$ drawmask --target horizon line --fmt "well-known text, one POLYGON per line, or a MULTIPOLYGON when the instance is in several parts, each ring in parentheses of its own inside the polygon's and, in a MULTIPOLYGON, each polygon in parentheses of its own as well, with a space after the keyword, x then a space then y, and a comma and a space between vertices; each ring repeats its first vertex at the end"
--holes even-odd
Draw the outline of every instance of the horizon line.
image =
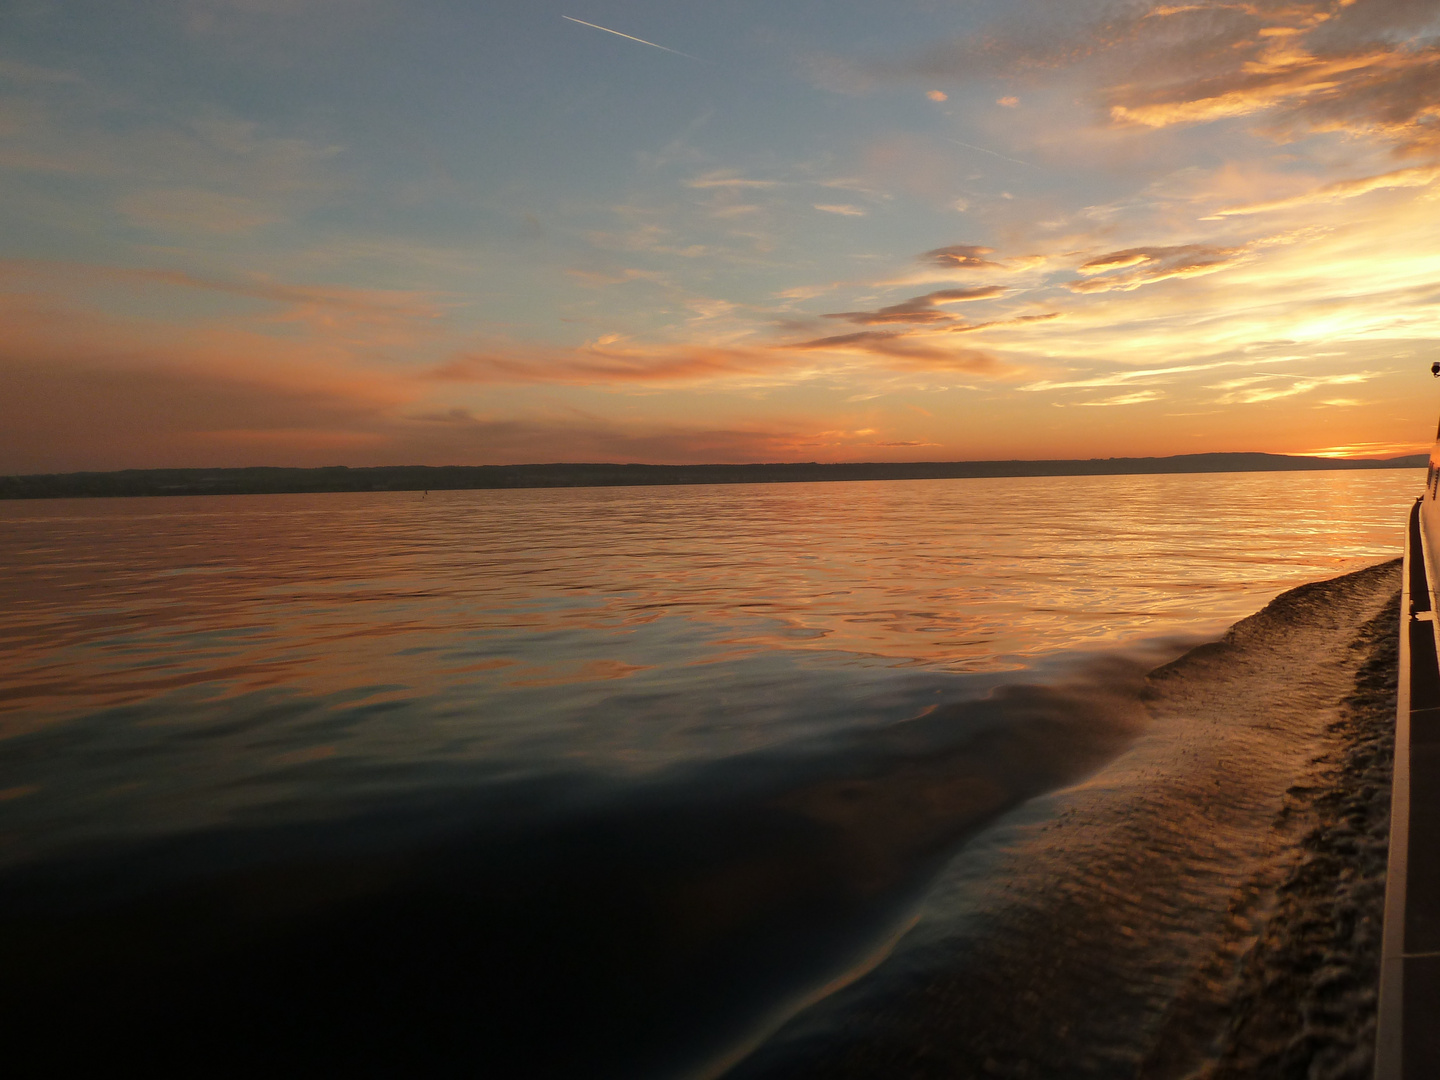
POLYGON ((1245 450, 1241 451, 1204 451, 1173 454, 1117 455, 1086 457, 922 459, 897 461, 872 459, 835 461, 799 460, 679 462, 650 462, 629 460, 561 460, 471 464, 449 463, 445 464, 395 463, 380 465, 286 465, 264 464, 238 465, 165 465, 0 474, 0 480, 77 476, 102 476, 126 473, 163 472, 210 472, 260 470, 321 471, 329 470, 438 469, 589 468, 609 467, 674 469, 701 468, 811 467, 816 468, 949 466, 1019 464, 1055 464, 1138 461, 1160 461, 1222 457, 1259 457, 1320 462, 1389 462, 1427 456, 1427 450, 1372 455, 1348 455, 1245 450))

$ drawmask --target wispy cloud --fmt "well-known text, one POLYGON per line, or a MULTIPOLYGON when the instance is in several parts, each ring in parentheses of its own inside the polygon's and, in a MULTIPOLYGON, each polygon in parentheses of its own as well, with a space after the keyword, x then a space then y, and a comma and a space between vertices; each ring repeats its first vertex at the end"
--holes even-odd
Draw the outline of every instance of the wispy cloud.
POLYGON ((823 318, 840 319, 860 325, 879 325, 893 323, 947 323, 956 321, 956 317, 941 309, 939 305, 962 302, 983 300, 1003 296, 1007 290, 999 286, 983 286, 975 288, 939 290, 911 298, 897 304, 871 311, 854 311, 824 314, 823 318))
POLYGON ((1064 313, 1053 311, 1043 313, 1019 315, 1007 318, 996 319, 984 322, 950 326, 945 329, 949 333, 972 333, 990 329, 1018 326, 1035 323, 1042 323, 1064 318, 1064 313))
POLYGON ((584 385, 669 384, 719 381, 771 381, 788 373, 795 363, 774 350, 683 343, 672 345, 638 344, 609 333, 575 348, 527 347, 509 343, 482 349, 464 349, 426 372, 424 378, 441 382, 539 384, 554 383, 584 385))
POLYGON ((0 281, 16 288, 25 283, 39 295, 49 292, 66 295, 95 284, 136 285, 153 284, 228 294, 234 296, 271 302, 296 310, 322 308, 348 312, 363 317, 433 320, 443 316, 444 309, 435 296, 418 291, 365 289, 334 285, 307 285, 281 281, 255 274, 230 278, 202 275, 180 270, 109 266, 97 264, 21 259, 0 259, 0 281))
POLYGON ((1139 391, 1132 393, 1103 399, 1083 401, 1072 403, 1078 406, 1092 407, 1122 406, 1139 404, 1160 399, 1165 395, 1160 391, 1151 390, 1149 391, 1139 391))
POLYGON ((699 189, 716 188, 753 188, 760 189, 779 187, 779 181, 757 179, 741 177, 722 172, 708 174, 685 181, 686 186, 699 189))
POLYGON ((986 270, 1000 268, 1000 264, 986 257, 996 252, 993 248, 977 245, 956 244, 927 251, 919 258, 925 262, 947 269, 986 270))
POLYGON ((1252 3, 1074 5, 1059 16, 1046 7, 1047 18, 1036 18, 1023 7, 988 31, 929 47, 912 56, 869 66, 870 78, 973 79, 1002 75, 1035 77, 1067 68, 1084 72, 1103 87, 1099 95, 1108 119, 1115 125, 1152 128, 1200 124, 1238 117, 1262 117, 1274 133, 1341 131, 1387 141, 1404 154, 1440 149, 1440 127, 1434 123, 1435 87, 1440 85, 1440 52, 1431 5, 1421 2, 1332 3, 1326 0, 1257 0, 1252 3))
POLYGON ((881 357, 891 364, 934 371, 960 371, 997 376, 1010 374, 1013 369, 993 355, 978 349, 958 348, 932 336, 918 336, 902 331, 862 331, 849 334, 829 336, 785 345, 782 349, 806 352, 824 352, 881 357))
POLYGON ((1224 208, 1215 212, 1210 219, 1220 219, 1228 216, 1249 215, 1312 205, 1333 203, 1361 196, 1379 190, 1413 187, 1428 187, 1440 178, 1440 165, 1428 165, 1397 170, 1374 176, 1339 181, 1319 186, 1307 192, 1284 198, 1224 208))
POLYGON ((1339 458, 1382 458, 1400 456, 1424 451, 1429 445, 1416 442, 1373 442, 1362 442, 1296 451, 1307 456, 1339 458))
POLYGON ((1038 392, 1067 389, 1104 387, 1124 385, 1133 382, 1170 381, 1179 376, 1205 371, 1238 367, 1252 367, 1262 364, 1274 364, 1278 361, 1272 357, 1267 359, 1253 358, 1227 359, 1146 369, 1123 369, 1078 379, 1066 380, 1039 380, 1016 387, 1021 391, 1038 392))
POLYGON ((1213 273, 1241 264, 1251 253, 1244 247, 1228 248, 1196 244, 1160 247, 1131 248, 1112 252, 1091 259, 1079 266, 1079 271, 1086 279, 1067 283, 1067 288, 1076 293, 1095 293, 1115 290, 1126 291, 1169 279, 1195 277, 1213 273))
POLYGON ((849 433, 817 430, 817 425, 800 422, 789 424, 684 425, 676 423, 619 421, 592 414, 546 410, 522 417, 485 415, 458 409, 416 416, 408 425, 397 425, 391 437, 399 449, 390 449, 391 454, 408 451, 411 459, 443 464, 456 461, 529 462, 563 460, 674 463, 754 462, 815 458, 817 448, 841 448, 856 441, 849 433))
POLYGON ((263 226, 283 220, 283 216, 271 205, 262 204, 244 196, 190 188, 171 189, 153 188, 134 192, 120 199, 119 208, 132 223, 146 228, 168 231, 231 234, 247 233, 263 226))
POLYGON ((1362 371, 1323 376, 1311 376, 1285 380, 1272 376, 1260 376, 1223 383, 1211 388, 1225 391, 1216 399, 1216 403, 1224 405, 1241 404, 1256 404, 1301 395, 1325 386, 1351 385, 1364 383, 1377 377, 1380 372, 1362 371))
POLYGON ((0 338, 0 376, 7 390, 0 398, 0 459, 8 471, 185 464, 229 458, 261 463, 275 446, 286 460, 315 460, 310 453, 350 451, 384 440, 378 431, 396 411, 418 395, 408 379, 365 362, 386 333, 373 334, 363 349, 350 344, 358 327, 347 318, 293 323, 281 334, 263 320, 205 319, 178 326, 172 321, 117 316, 77 303, 71 293, 45 296, 31 280, 28 293, 0 291, 0 318, 7 330, 0 338))
POLYGON ((665 285, 669 282, 663 272, 629 268, 612 271, 589 270, 577 268, 568 268, 565 273, 581 283, 590 287, 601 288, 612 285, 639 282, 655 285, 665 285))
MULTIPOLYGON (((1323 421, 1333 442, 1385 439, 1422 412, 1395 357, 1408 349, 1421 379, 1440 316, 1440 29, 1432 0, 1256 0, 1236 3, 1014 0, 995 25, 885 63, 865 61, 877 37, 851 39, 854 56, 826 68, 853 92, 900 81, 895 111, 841 100, 799 140, 791 112, 706 127, 714 95, 655 103, 640 98, 689 68, 651 57, 596 100, 566 71, 501 125, 454 85, 486 138, 447 143, 400 94, 379 109, 265 108, 301 85, 277 67, 256 74, 271 90, 166 97, 77 49, 74 73, 0 61, 0 214, 32 250, 81 251, 96 264, 0 262, 7 381, 0 425, 25 424, 25 408, 58 424, 52 445, 103 446, 100 386, 119 403, 110 438, 172 461, 190 455, 381 455, 384 460, 543 459, 555 454, 677 460, 894 453, 944 440, 947 453, 984 454, 1053 453, 1157 452, 1270 438, 1305 446, 1323 421), (597 113, 634 122, 658 104, 649 153, 595 130, 597 113), (598 167, 535 178, 524 171, 583 146, 598 167), (545 154, 488 155, 517 129, 548 143, 545 154), (1121 424, 1075 410, 1131 407, 1121 424), (55 419, 72 392, 86 423, 55 419), (172 410, 158 421, 146 394, 172 410)), ((273 29, 267 11, 317 10, 317 0, 206 0, 199 8, 240 12, 257 43, 273 29)), ((553 27, 574 49, 609 52, 608 35, 678 54, 651 40, 566 16, 607 40, 553 27)), ((233 62, 227 18, 180 39, 233 62)), ((305 42, 354 0, 322 0, 305 42)), ((385 43, 349 34, 325 64, 385 43)), ((300 82, 318 88, 329 75, 320 63, 300 82)), ((157 70, 155 86, 180 87, 185 78, 157 70)), ((160 5, 171 25, 194 22, 160 5)))

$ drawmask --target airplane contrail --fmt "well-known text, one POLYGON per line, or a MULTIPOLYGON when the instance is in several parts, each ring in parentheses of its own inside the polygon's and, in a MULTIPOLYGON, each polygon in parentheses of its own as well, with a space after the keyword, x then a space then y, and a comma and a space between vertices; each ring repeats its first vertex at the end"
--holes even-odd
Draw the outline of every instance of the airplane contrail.
POLYGON ((1001 159, 1032 168, 1039 168, 1039 166, 1003 155, 991 150, 981 147, 956 139, 947 137, 946 140, 973 150, 991 155, 1001 159))
POLYGON ((562 15, 562 18, 575 23, 609 33, 677 55, 682 56, 702 62, 708 62, 699 57, 630 35, 588 22, 562 15))

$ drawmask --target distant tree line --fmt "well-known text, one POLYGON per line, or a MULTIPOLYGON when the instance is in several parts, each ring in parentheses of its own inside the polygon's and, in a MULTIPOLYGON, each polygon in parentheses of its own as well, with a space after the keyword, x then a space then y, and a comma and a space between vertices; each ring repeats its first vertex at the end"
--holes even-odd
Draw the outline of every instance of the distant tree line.
POLYGON ((686 485, 999 477, 1340 470, 1425 467, 1427 459, 1423 454, 1383 459, 1333 459, 1254 453, 1217 453, 1140 458, 884 463, 800 463, 671 465, 564 463, 491 466, 411 466, 295 468, 282 467, 149 469, 0 477, 0 499, 427 490, 686 485))

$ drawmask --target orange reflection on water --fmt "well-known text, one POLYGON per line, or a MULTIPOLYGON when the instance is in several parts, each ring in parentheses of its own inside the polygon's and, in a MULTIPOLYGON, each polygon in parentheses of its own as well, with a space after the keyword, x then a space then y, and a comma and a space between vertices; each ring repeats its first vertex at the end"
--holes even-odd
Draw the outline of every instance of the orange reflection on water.
POLYGON ((830 738, 982 695, 1012 672, 1073 654, 1165 635, 1213 634, 1286 588, 1397 555, 1406 505, 1423 483, 1417 470, 1331 473, 1053 478, 659 488, 389 493, 0 503, 0 737, 33 736, 0 781, 31 824, 6 836, 75 838, 111 827, 179 827, 310 799, 348 799, 375 786, 577 769, 626 774, 830 738))
POLYGON ((1025 657, 1163 632, 1217 629, 1289 585, 1347 570, 1398 553, 1402 510, 1420 484, 1409 469, 1384 472, 1051 478, 638 489, 588 489, 349 494, 12 503, 4 505, 3 592, 4 710, 113 707, 202 683, 234 693, 287 684, 311 693, 424 694, 491 669, 524 683, 612 680, 668 662, 632 647, 637 627, 678 618, 724 629, 691 663, 762 649, 835 651, 956 671, 1013 667, 1025 657))

